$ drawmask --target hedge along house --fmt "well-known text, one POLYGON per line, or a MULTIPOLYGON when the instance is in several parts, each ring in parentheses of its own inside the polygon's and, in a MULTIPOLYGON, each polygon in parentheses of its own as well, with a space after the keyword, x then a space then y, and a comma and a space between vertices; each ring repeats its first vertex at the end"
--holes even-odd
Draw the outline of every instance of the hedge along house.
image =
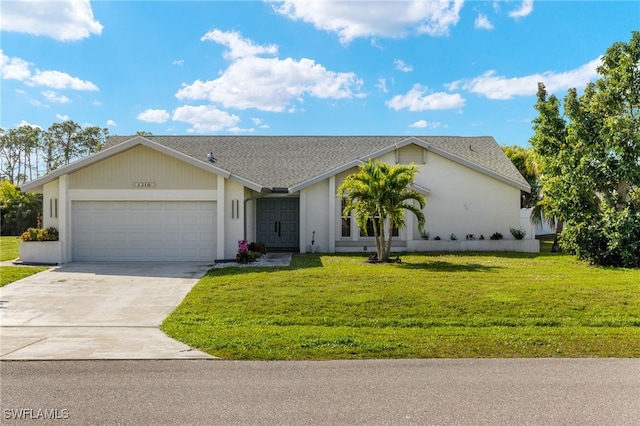
POLYGON ((60 263, 75 261, 210 261, 235 258, 239 240, 264 242, 271 250, 306 252, 313 239, 321 252, 374 250, 373 238, 362 233, 351 218, 343 218, 341 202, 336 190, 346 176, 357 171, 360 164, 371 157, 393 164, 416 164, 420 170, 413 189, 426 195, 426 229, 432 240, 424 240, 412 215, 407 214, 407 227, 396 232, 393 249, 397 251, 437 250, 503 250, 536 252, 540 248, 532 234, 524 241, 511 241, 510 228, 520 228, 520 190, 529 191, 529 186, 492 137, 388 137, 154 136, 114 137, 108 139, 106 147, 98 153, 58 169, 21 187, 22 191, 43 193, 43 227, 58 227, 61 245, 60 263), (483 247, 484 241, 465 241, 465 235, 484 236, 486 240, 495 232, 503 233, 505 240, 483 247), (460 241, 449 241, 451 234, 456 234, 460 241), (438 235, 442 241, 432 241, 438 235))

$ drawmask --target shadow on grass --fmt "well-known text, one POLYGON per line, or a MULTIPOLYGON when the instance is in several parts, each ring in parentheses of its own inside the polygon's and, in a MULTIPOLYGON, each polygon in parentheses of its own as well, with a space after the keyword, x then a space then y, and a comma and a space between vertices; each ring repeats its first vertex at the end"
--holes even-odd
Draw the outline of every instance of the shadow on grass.
POLYGON ((320 254, 293 254, 290 266, 235 266, 210 269, 205 276, 228 276, 250 274, 254 273, 275 272, 286 270, 293 270, 311 268, 319 268, 323 267, 320 254))
POLYGON ((428 261, 423 263, 402 263, 397 266, 405 269, 420 270, 424 270, 434 272, 447 272, 451 273, 458 272, 488 272, 496 270, 503 269, 503 267, 482 265, 473 263, 463 264, 459 264, 442 261, 428 261))

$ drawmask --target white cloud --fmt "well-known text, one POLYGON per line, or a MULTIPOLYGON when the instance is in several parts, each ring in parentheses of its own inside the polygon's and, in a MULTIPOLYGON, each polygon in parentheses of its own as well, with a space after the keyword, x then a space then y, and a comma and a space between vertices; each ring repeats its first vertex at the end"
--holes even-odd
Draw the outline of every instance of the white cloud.
POLYGON ((413 71, 413 66, 410 65, 399 59, 395 59, 394 62, 395 68, 400 71, 405 72, 409 72, 413 71))
POLYGON ((73 77, 66 73, 58 71, 44 71, 36 70, 36 73, 32 77, 28 79, 26 83, 32 86, 36 85, 49 87, 57 89, 69 89, 85 91, 95 91, 99 90, 97 86, 91 82, 82 80, 76 77, 73 77))
POLYGON ((510 12, 509 15, 512 18, 516 19, 524 17, 530 14, 533 10, 533 0, 523 0, 519 8, 510 12))
POLYGON ((28 62, 16 57, 11 58, 5 55, 2 49, 0 49, 0 74, 3 79, 13 79, 22 81, 29 78, 31 76, 31 72, 29 68, 31 64, 28 62))
POLYGON ((193 132, 202 133, 219 131, 221 130, 235 128, 240 119, 237 115, 231 114, 208 105, 192 106, 186 105, 175 109, 171 118, 175 121, 181 121, 194 125, 188 132, 193 132))
POLYGON ((387 106, 395 110, 407 109, 410 111, 435 110, 457 108, 464 106, 466 100, 458 94, 452 94, 441 92, 427 94, 427 88, 416 83, 406 95, 396 95, 390 100, 386 102, 387 106))
POLYGON ((265 129, 269 128, 269 125, 263 123, 262 119, 258 118, 251 118, 252 122, 253 120, 254 125, 258 126, 261 128, 265 129))
POLYGON ((476 29, 483 29, 490 30, 495 29, 493 25, 489 20, 485 14, 479 13, 475 21, 475 25, 474 25, 476 29))
POLYGON ((15 127, 17 128, 25 126, 40 129, 42 129, 42 127, 37 125, 32 124, 23 119, 18 123, 17 123, 15 127))
POLYGON ((278 13, 292 20, 299 20, 312 24, 318 29, 337 33, 342 43, 347 44, 357 38, 390 37, 394 38, 403 37, 409 33, 428 34, 434 36, 444 35, 448 34, 449 28, 457 24, 464 0, 425 0, 373 2, 355 1, 323 1, 290 0, 278 3, 273 9, 278 13))
POLYGON ((425 120, 419 120, 409 125, 409 127, 414 128, 433 128, 433 129, 441 127, 443 125, 439 122, 428 122, 425 120))
POLYGON ((71 102, 71 99, 70 99, 63 95, 58 96, 53 90, 46 90, 41 94, 50 102, 54 102, 60 104, 65 104, 71 102))
POLYGON ((543 82, 550 93, 574 87, 579 88, 598 77, 596 69, 601 63, 601 59, 597 58, 573 70, 560 73, 549 71, 539 74, 510 78, 503 76, 499 76, 492 70, 470 80, 464 80, 454 81, 446 86, 451 90, 460 87, 466 90, 483 95, 490 99, 506 100, 518 96, 536 95, 538 82, 543 82))
POLYGON ((184 65, 184 60, 174 60, 172 63, 173 65, 180 66, 184 65))
POLYGON ((60 71, 50 71, 52 70, 43 71, 36 69, 35 74, 31 72, 30 68, 33 64, 17 57, 8 57, 0 49, 0 73, 3 79, 13 79, 21 81, 30 86, 43 86, 58 89, 68 89, 84 91, 95 91, 99 90, 95 84, 89 81, 82 80, 60 71))
POLYGON ((388 93, 388 89, 386 83, 386 79, 384 78, 379 78, 376 84, 376 87, 381 91, 384 93, 388 93))
POLYGON ((170 118, 170 114, 166 110, 158 109, 148 109, 137 115, 137 119, 145 122, 162 123, 166 122, 170 118))
POLYGON ((62 121, 67 121, 69 120, 69 116, 67 115, 56 114, 56 118, 62 121))
POLYGON ((235 59, 255 56, 265 54, 273 55, 277 54, 278 50, 277 46, 272 44, 267 46, 261 46, 248 39, 243 38, 240 33, 234 31, 224 32, 216 29, 209 32, 202 37, 200 41, 212 41, 221 45, 225 46, 229 49, 223 56, 228 59, 235 59))
POLYGON ((343 73, 331 71, 309 59, 303 58, 299 60, 245 56, 260 52, 269 53, 277 52, 277 48, 258 46, 234 33, 221 33, 205 38, 223 43, 231 49, 226 53, 235 59, 227 69, 219 74, 218 79, 203 81, 197 80, 191 84, 184 83, 175 95, 179 99, 201 100, 205 99, 229 108, 245 109, 250 108, 276 112, 291 110, 290 104, 295 101, 301 103, 306 95, 323 99, 339 99, 352 98, 354 90, 358 90, 363 82, 352 72, 343 73))
POLYGON ((40 93, 45 97, 45 98, 51 102, 60 103, 66 103, 71 102, 69 98, 63 95, 58 95, 53 91, 48 90, 50 91, 44 91, 40 93))
POLYGON ((64 41, 78 40, 89 37, 93 34, 97 35, 101 34, 103 27, 99 22, 94 19, 93 12, 89 0, 59 0, 55 1, 41 0, 23 0, 19 1, 3 1, 0 17, 0 27, 1 31, 17 32, 50 37, 57 40, 64 41))
POLYGON ((113 120, 109 119, 106 123, 107 126, 111 126, 112 127, 117 126, 117 123, 113 120))

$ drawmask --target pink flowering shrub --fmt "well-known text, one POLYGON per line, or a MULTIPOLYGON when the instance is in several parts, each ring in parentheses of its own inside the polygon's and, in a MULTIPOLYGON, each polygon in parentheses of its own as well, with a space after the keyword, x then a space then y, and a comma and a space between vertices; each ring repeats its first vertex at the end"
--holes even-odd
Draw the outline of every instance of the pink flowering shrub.
POLYGON ((246 240, 239 240, 238 243, 238 251, 236 257, 236 263, 246 264, 254 261, 261 256, 267 252, 266 246, 261 243, 250 243, 246 240))

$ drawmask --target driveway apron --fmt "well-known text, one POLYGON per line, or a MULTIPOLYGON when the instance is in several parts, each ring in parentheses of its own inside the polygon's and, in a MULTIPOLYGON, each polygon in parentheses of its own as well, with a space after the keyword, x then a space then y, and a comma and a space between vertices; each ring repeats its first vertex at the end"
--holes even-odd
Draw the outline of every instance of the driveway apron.
POLYGON ((104 262, 98 263, 76 263, 66 264, 29 277, 0 288, 0 360, 125 359, 200 359, 213 357, 168 337, 158 329, 160 324, 180 303, 195 284, 214 265, 198 262, 104 262))

